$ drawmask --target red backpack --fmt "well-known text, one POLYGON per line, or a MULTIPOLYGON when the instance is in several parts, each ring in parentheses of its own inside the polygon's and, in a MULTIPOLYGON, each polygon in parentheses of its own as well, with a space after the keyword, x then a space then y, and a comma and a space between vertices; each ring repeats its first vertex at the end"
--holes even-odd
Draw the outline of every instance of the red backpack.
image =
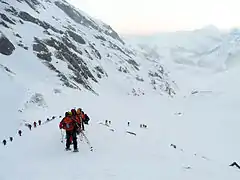
POLYGON ((63 130, 64 129, 67 131, 72 131, 74 128, 74 121, 69 117, 65 117, 62 122, 63 126, 63 130))

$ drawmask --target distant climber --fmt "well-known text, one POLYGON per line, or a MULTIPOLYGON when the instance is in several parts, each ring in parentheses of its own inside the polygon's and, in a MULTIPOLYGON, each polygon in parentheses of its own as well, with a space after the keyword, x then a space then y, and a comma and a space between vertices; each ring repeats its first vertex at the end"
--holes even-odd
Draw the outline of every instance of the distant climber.
POLYGON ((177 147, 177 146, 173 144, 171 144, 170 147, 173 147, 175 150, 177 147))
POLYGON ((142 128, 147 128, 147 125, 146 124, 142 124, 142 128))
POLYGON ((37 123, 35 122, 33 124, 35 129, 37 127, 37 123))
POLYGON ((130 126, 130 122, 128 120, 128 126, 130 126))
POLYGON ((41 120, 38 120, 39 127, 41 124, 41 120))
POLYGON ((22 131, 20 129, 18 132, 19 136, 22 136, 22 131))
POLYGON ((77 122, 73 120, 73 118, 71 116, 72 113, 71 112, 67 112, 66 111, 65 116, 60 123, 59 126, 60 129, 64 129, 66 132, 66 149, 67 151, 71 150, 70 147, 71 143, 71 139, 70 139, 72 136, 73 140, 74 152, 78 152, 77 141, 77 131, 79 124, 77 124, 77 122))
POLYGON ((32 125, 30 124, 28 124, 29 131, 30 130, 32 129, 32 125))
POLYGON ((13 137, 11 137, 8 139, 12 142, 13 141, 13 137))
POLYGON ((2 142, 4 146, 6 145, 7 141, 4 139, 2 142))

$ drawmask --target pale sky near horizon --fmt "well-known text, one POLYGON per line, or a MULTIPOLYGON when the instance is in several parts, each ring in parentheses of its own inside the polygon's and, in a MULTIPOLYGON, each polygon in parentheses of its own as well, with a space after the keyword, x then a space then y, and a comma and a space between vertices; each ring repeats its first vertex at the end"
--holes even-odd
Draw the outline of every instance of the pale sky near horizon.
POLYGON ((240 0, 67 0, 69 1, 81 10, 93 17, 99 19, 108 24, 116 31, 123 34, 148 34, 160 32, 187 30, 191 30, 203 27, 209 25, 214 25, 221 29, 228 29, 236 27, 240 27, 240 0))

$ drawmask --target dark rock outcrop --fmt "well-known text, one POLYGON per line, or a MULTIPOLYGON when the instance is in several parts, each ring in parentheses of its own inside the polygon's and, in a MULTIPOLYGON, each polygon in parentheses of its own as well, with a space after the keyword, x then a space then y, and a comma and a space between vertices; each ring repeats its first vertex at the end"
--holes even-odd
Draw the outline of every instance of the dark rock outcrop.
POLYGON ((107 30, 102 30, 95 22, 90 19, 88 19, 84 16, 82 15, 76 10, 71 6, 67 4, 63 3, 59 1, 56 1, 55 4, 58 7, 67 14, 70 18, 76 22, 76 23, 81 24, 87 27, 90 27, 100 32, 102 32, 111 37, 119 41, 123 44, 124 44, 124 42, 114 30, 108 25, 104 25, 107 30))
POLYGON ((118 46, 110 41, 109 42, 109 47, 113 49, 117 50, 124 54, 130 58, 132 58, 125 52, 123 51, 125 50, 123 50, 118 46))
POLYGON ((40 6, 42 6, 44 8, 41 3, 37 0, 17 0, 20 2, 26 2, 30 8, 31 8, 38 13, 39 13, 38 8, 40 6))
POLYGON ((30 22, 38 25, 44 28, 45 29, 51 29, 53 31, 57 33, 63 34, 64 32, 55 28, 49 24, 36 18, 32 16, 26 12, 20 11, 18 15, 22 20, 30 22))
POLYGON ((8 3, 2 0, 0 0, 1 3, 9 5, 8 3))
POLYGON ((17 75, 7 67, 2 65, 1 63, 0 66, 0 67, 4 69, 5 71, 14 75, 17 75))
POLYGON ((11 24, 15 24, 14 25, 16 24, 11 20, 4 14, 0 13, 0 17, 5 21, 11 24))
POLYGON ((97 35, 94 37, 97 39, 103 40, 101 41, 106 41, 106 40, 103 36, 97 35))
POLYGON ((101 55, 97 49, 91 44, 89 46, 91 47, 92 51, 92 52, 95 56, 96 58, 101 59, 101 55))
MULTIPOLYGON (((74 76, 71 76, 71 79, 78 83, 82 85, 87 89, 93 91, 90 85, 89 84, 88 78, 91 78, 94 82, 98 82, 91 72, 88 68, 86 63, 85 63, 81 57, 80 57, 75 53, 70 50, 68 46, 59 40, 54 39, 54 38, 42 40, 35 38, 35 45, 33 46, 33 50, 40 53, 37 54, 38 57, 42 59, 46 60, 50 62, 49 60, 45 59, 44 55, 48 55, 49 52, 47 46, 49 46, 55 49, 56 50, 54 53, 55 57, 68 63, 68 68, 73 71, 74 76)), ((67 82, 67 77, 60 73, 54 66, 49 63, 48 62, 48 67, 53 68, 54 71, 57 72, 61 79, 65 84, 66 86, 70 87, 71 83, 67 82)), ((76 87, 78 86, 74 86, 72 87, 76 87)))
POLYGON ((83 38, 79 35, 69 30, 67 32, 69 35, 71 37, 77 42, 81 44, 86 44, 86 43, 83 38))
POLYGON ((6 28, 10 28, 4 21, 0 21, 0 25, 1 25, 6 28))
POLYGON ((16 9, 12 6, 9 7, 11 8, 5 8, 4 10, 7 12, 9 12, 13 15, 17 16, 17 12, 18 13, 16 9))
POLYGON ((46 61, 44 62, 43 62, 49 69, 57 73, 57 75, 64 84, 65 86, 73 89, 79 89, 79 87, 75 85, 73 85, 71 84, 66 76, 58 70, 50 63, 46 61))
POLYGON ((33 44, 33 52, 34 50, 37 54, 37 57, 43 60, 45 60, 49 62, 53 61, 52 60, 51 55, 52 57, 51 51, 50 53, 46 45, 43 43, 37 38, 35 38, 35 44, 33 44))
POLYGON ((138 66, 139 68, 139 64, 136 63, 133 59, 130 59, 126 61, 133 66, 136 70, 139 70, 138 66))
POLYGON ((81 56, 82 54, 82 53, 72 42, 72 40, 71 42, 67 36, 63 36, 62 38, 62 42, 68 47, 72 49, 76 52, 80 54, 81 56))
POLYGON ((1 31, 0 34, 0 53, 6 55, 11 55, 15 49, 14 45, 3 35, 1 37, 1 31))

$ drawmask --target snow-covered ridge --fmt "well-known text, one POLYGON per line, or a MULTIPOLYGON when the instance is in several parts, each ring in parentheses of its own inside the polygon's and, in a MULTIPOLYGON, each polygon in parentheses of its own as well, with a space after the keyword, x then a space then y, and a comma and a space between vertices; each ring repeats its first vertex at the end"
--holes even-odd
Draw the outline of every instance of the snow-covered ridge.
POLYGON ((212 69, 219 71, 225 70, 239 64, 237 60, 240 58, 240 34, 238 29, 234 29, 228 32, 224 32, 219 30, 213 26, 207 26, 205 28, 187 32, 165 33, 157 35, 142 37, 128 37, 127 39, 131 41, 133 44, 137 44, 138 46, 146 51, 146 54, 154 54, 161 57, 162 60, 169 61, 182 65, 187 65, 212 69))
POLYGON ((149 75, 151 69, 158 71, 157 67, 161 66, 157 60, 153 63, 149 59, 157 59, 148 55, 148 59, 142 57, 141 53, 127 45, 113 29, 108 25, 98 20, 93 19, 64 0, 17 0, 11 3, 5 0, 0 0, 0 31, 2 35, 0 41, 7 43, 0 43, 1 50, 5 49, 0 56, 2 64, 21 74, 28 80, 28 74, 32 72, 41 79, 50 72, 52 77, 55 75, 53 82, 59 84, 59 79, 64 86, 80 90, 87 89, 97 94, 101 93, 97 91, 98 84, 107 83, 113 80, 122 88, 124 94, 130 94, 135 89, 139 89, 146 94, 151 91, 162 94, 163 93, 173 96, 175 93, 174 87, 171 80, 165 71, 156 79, 156 84, 152 84, 153 77, 149 75), (21 66, 17 65, 16 59, 21 59, 21 66), (139 82, 134 87, 131 81, 139 82), (31 64, 31 70, 27 68, 29 61, 31 64), (6 44, 4 49, 2 44, 6 44), (39 70, 42 69, 44 73, 39 70))

